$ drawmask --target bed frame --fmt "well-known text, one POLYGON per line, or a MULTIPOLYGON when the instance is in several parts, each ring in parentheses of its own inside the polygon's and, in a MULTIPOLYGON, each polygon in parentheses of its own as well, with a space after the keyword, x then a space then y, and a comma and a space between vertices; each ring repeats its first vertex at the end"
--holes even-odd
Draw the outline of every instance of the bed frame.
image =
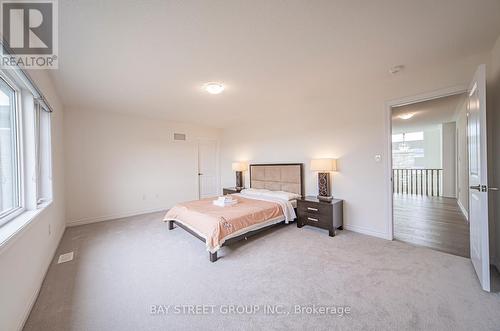
MULTIPOLYGON (((265 188, 273 190, 284 190, 304 196, 303 163, 282 163, 280 164, 252 164, 249 166, 250 180, 250 188, 265 188)), ((226 246, 230 244, 250 237, 284 222, 285 221, 270 225, 259 229, 253 230, 235 237, 231 238, 224 242, 222 246, 226 246)), ((167 220, 168 226, 168 230, 174 230, 174 225, 183 229, 205 243, 205 239, 184 225, 174 220, 167 220)), ((217 262, 217 252, 209 253, 209 258, 210 262, 217 262)))

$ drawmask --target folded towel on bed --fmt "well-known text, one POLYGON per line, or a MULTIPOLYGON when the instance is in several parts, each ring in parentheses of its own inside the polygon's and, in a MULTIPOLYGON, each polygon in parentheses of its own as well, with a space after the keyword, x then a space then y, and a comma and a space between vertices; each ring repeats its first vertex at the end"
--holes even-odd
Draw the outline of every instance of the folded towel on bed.
POLYGON ((230 196, 224 196, 220 197, 216 200, 213 201, 213 204, 217 206, 226 207, 224 206, 229 206, 233 205, 237 203, 237 200, 234 199, 230 196))

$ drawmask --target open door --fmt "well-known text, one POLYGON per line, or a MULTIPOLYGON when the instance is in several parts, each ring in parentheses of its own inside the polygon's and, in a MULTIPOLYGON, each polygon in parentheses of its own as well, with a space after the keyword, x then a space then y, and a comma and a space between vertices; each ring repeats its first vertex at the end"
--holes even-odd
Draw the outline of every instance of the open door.
POLYGON ((467 105, 468 109, 468 131, 469 171, 469 198, 470 244, 470 254, 473 265, 482 287, 486 291, 490 291, 489 239, 488 218, 488 193, 487 162, 487 136, 486 113, 486 76, 485 65, 478 66, 478 68, 469 87, 469 93, 467 105))

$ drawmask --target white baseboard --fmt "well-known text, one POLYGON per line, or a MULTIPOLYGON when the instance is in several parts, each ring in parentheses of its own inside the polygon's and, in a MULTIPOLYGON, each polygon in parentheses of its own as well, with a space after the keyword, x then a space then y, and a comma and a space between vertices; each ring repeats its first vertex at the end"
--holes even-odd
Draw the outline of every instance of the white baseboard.
POLYGON ((37 299, 42 286, 44 280, 48 272, 56 253, 65 231, 66 226, 61 232, 57 241, 57 245, 55 245, 55 248, 51 255, 49 255, 50 258, 46 265, 47 265, 45 271, 41 276, 41 277, 38 281, 38 285, 33 292, 28 305, 24 313, 19 325, 18 324, 17 330, 21 331, 23 329, 26 322, 37 299))
POLYGON ((388 233, 384 232, 375 231, 371 229, 364 227, 352 225, 344 225, 343 228, 347 230, 363 234, 380 238, 388 240, 392 240, 391 239, 388 233))
POLYGON ((460 201, 457 198, 457 203, 460 209, 467 221, 468 221, 468 213, 467 211, 460 201))
POLYGON ((151 213, 155 212, 166 211, 166 208, 158 208, 154 209, 138 210, 128 212, 109 215, 104 216, 84 218, 66 222, 67 226, 70 227, 81 225, 94 223, 111 220, 134 216, 138 215, 151 213))

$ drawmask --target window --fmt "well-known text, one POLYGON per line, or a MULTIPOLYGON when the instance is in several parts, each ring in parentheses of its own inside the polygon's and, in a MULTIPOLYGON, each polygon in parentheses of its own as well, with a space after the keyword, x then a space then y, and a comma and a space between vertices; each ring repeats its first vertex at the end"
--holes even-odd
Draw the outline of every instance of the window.
POLYGON ((16 94, 15 90, 0 78, 0 225, 5 222, 6 217, 21 208, 20 189, 19 153, 18 146, 18 119, 16 105, 16 94))
MULTIPOLYGON (((52 200, 51 113, 52 109, 37 86, 26 71, 19 67, 11 66, 8 70, 0 69, 0 245, 38 215, 39 211, 47 207, 52 200)), ((9 54, 9 50, 0 43, 0 53, 9 54)))
POLYGON ((36 204, 39 205, 51 200, 52 196, 51 173, 51 146, 50 133, 51 129, 50 124, 50 113, 44 105, 39 101, 35 99, 34 106, 35 134, 36 175, 36 204))
POLYGON ((27 217, 18 219, 30 221, 35 213, 29 213, 45 208, 52 199, 51 127, 51 118, 50 107, 25 72, 12 70, 6 71, 0 70, 0 241, 10 236, 5 234, 16 227, 3 226, 27 211, 27 217), (5 233, 2 229, 7 229, 5 233))
POLYGON ((396 134, 392 134, 392 146, 393 168, 396 169, 409 169, 422 168, 421 161, 425 156, 425 152, 424 131, 419 131, 417 132, 412 132, 396 134))
POLYGON ((423 141, 424 139, 424 134, 423 130, 418 132, 413 132, 397 134, 393 134, 392 137, 392 141, 393 143, 398 142, 404 142, 419 141, 423 141))

